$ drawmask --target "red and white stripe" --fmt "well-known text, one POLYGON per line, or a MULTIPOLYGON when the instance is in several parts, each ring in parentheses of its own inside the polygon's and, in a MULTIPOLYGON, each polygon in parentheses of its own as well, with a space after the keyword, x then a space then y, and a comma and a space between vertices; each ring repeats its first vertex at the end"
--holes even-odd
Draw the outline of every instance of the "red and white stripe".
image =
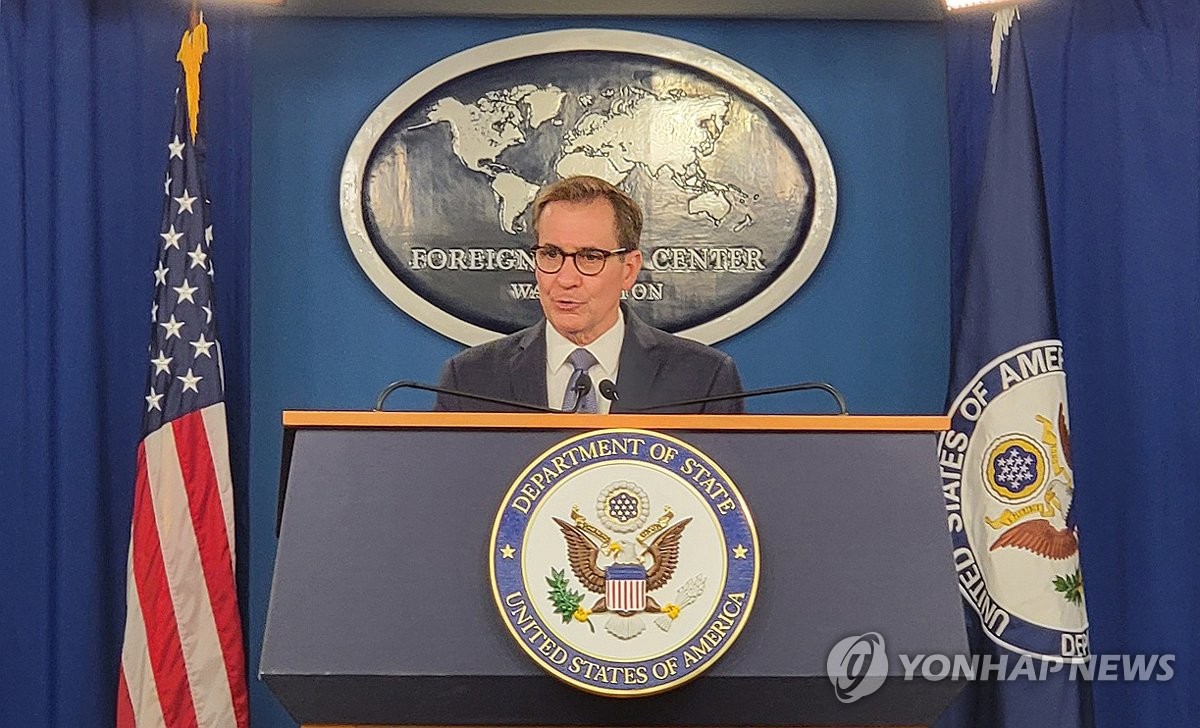
POLYGON ((605 583, 606 595, 606 606, 609 611, 623 611, 636 612, 645 610, 646 583, 644 579, 633 580, 629 579, 618 579, 608 578, 605 583))
POLYGON ((127 611, 117 709, 117 728, 150 726, 244 728, 249 724, 241 627, 234 574, 233 500, 223 402, 175 419, 147 436, 139 447, 127 575, 127 611))

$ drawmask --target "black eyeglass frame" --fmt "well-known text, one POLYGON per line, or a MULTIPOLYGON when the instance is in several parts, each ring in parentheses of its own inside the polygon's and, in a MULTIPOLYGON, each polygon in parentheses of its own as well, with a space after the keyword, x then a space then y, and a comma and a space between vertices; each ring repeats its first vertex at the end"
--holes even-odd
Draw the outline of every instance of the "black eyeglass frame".
POLYGON ((537 244, 531 247, 530 251, 533 255, 535 267, 541 272, 550 275, 560 272, 565 264, 565 258, 571 258, 579 274, 590 277, 598 275, 603 272, 609 258, 622 255, 631 252, 629 248, 623 247, 611 250, 606 250, 595 248, 582 248, 572 253, 567 253, 557 246, 537 244), (601 253, 604 257, 599 268, 593 272, 586 272, 579 265, 577 256, 584 253, 601 253), (558 251, 560 263, 554 270, 547 270, 541 267, 538 251, 552 249, 558 251))

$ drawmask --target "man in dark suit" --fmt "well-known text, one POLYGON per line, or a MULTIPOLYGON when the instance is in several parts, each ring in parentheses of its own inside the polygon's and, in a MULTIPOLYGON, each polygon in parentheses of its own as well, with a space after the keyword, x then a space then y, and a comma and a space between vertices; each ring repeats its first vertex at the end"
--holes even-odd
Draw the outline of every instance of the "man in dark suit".
MULTIPOLYGON (((644 407, 743 391, 736 367, 731 357, 707 346, 649 327, 620 302, 621 293, 633 285, 643 262, 639 244, 643 218, 637 204, 617 187, 595 177, 580 176, 561 180, 542 189, 533 203, 532 217, 537 244, 533 249, 538 289, 545 320, 509 336, 463 351, 445 364, 439 386, 539 406, 600 413, 630 411, 644 407), (620 397, 615 403, 597 394, 595 385, 579 400, 577 384, 584 372, 593 382, 612 381, 620 397)), ((436 410, 496 410, 502 407, 459 397, 439 394, 436 410)), ((732 413, 744 410, 740 398, 721 402, 673 408, 661 411, 732 413)))

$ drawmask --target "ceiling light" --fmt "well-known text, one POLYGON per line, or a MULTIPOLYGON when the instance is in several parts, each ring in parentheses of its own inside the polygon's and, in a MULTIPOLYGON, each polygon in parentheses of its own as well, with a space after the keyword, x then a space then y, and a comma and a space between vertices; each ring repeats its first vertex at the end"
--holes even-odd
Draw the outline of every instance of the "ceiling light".
POLYGON ((1014 0, 945 0, 947 9, 951 11, 987 6, 998 5, 1012 5, 1014 0))

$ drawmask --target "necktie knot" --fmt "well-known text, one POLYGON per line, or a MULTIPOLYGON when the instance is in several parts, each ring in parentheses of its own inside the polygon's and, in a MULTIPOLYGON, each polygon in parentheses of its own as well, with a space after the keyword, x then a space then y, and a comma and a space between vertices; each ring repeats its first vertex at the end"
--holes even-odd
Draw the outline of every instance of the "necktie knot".
POLYGON ((568 356, 568 362, 572 365, 575 370, 581 370, 586 371, 599 362, 591 352, 584 348, 577 348, 568 356))

